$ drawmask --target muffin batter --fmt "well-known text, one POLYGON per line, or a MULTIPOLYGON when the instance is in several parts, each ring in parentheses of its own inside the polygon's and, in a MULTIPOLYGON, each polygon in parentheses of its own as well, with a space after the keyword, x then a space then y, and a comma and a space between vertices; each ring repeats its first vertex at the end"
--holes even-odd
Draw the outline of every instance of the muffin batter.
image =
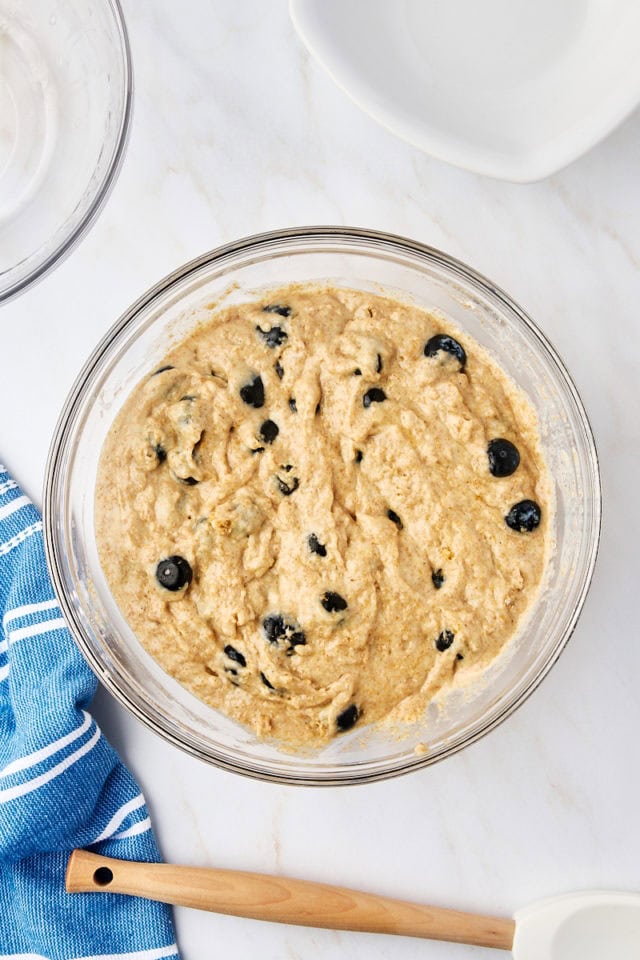
POLYGON ((217 310, 136 387, 115 421, 103 448, 96 494, 96 522, 101 563, 118 604, 141 642, 162 667, 201 699, 262 735, 293 744, 322 744, 343 731, 380 721, 415 720, 440 688, 463 681, 491 662, 509 641, 542 580, 549 538, 549 482, 539 443, 536 416, 528 400, 480 346, 450 323, 410 305, 358 291, 319 286, 291 286, 270 294, 268 300, 217 310))

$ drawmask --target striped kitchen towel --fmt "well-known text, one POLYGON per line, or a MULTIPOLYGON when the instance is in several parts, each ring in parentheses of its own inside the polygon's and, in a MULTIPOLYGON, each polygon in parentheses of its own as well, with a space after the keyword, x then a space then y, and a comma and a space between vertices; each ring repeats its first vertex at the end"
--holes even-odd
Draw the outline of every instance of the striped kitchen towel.
POLYGON ((159 858, 144 799, 136 783, 87 711, 98 684, 77 648, 65 624, 48 575, 43 548, 42 521, 34 506, 0 465, 0 960, 155 960, 178 957, 169 907, 130 896, 65 893, 64 876, 70 850, 79 846, 118 858, 153 861, 159 858))

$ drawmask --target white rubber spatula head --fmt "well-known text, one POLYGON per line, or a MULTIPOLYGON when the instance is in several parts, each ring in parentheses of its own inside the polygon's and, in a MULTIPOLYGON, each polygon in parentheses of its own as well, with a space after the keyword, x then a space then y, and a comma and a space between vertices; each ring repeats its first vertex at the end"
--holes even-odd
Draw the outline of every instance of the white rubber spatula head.
POLYGON ((335 929, 395 934, 490 947, 512 952, 516 960, 640 960, 640 894, 597 892, 570 894, 541 901, 517 912, 514 919, 485 916, 397 900, 344 888, 279 877, 211 868, 198 868, 118 860, 77 849, 69 858, 65 888, 71 893, 86 892, 136 895, 183 906, 263 920, 335 929))
POLYGON ((640 894, 592 891, 565 895, 540 901, 517 912, 514 917, 516 926, 513 948, 514 960, 640 960, 640 894))

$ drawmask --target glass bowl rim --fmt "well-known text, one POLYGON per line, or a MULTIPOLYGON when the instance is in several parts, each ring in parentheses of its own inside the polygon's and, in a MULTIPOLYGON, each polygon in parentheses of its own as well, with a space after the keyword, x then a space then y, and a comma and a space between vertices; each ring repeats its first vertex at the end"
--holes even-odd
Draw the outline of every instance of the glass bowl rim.
MULTIPOLYGON (((43 490, 43 524, 46 559, 57 597, 75 641, 88 664, 115 699, 156 734, 191 755, 225 770, 258 780, 289 785, 320 786, 339 786, 382 781, 431 765, 452 755, 482 738, 500 725, 528 699, 556 663, 573 634, 591 585, 600 542, 602 519, 602 489, 598 456, 592 428, 585 408, 571 375, 550 341, 529 316, 502 288, 462 261, 432 246, 389 232, 346 226, 316 225, 265 231, 218 246, 181 265, 149 288, 124 311, 98 343, 81 369, 60 412, 48 453, 43 490), (303 775, 269 769, 269 760, 256 763, 236 762, 227 754, 211 749, 204 755, 196 744, 174 733, 141 707, 113 680, 86 635, 73 603, 68 599, 60 565, 64 554, 56 534, 54 516, 57 494, 65 476, 61 477, 58 464, 73 434, 79 409, 86 398, 85 388, 107 353, 118 342, 142 311, 177 284, 203 268, 253 250, 263 252, 280 243, 303 244, 310 241, 323 242, 374 244, 398 254, 408 254, 445 269, 450 275, 496 299, 500 305, 513 312, 551 363, 570 397, 584 432, 585 450, 594 495, 586 558, 582 573, 582 585, 563 634, 517 698, 507 702, 497 714, 436 752, 419 755, 408 753, 395 763, 369 772, 346 769, 340 776, 320 777, 306 770, 303 775)), ((363 252, 375 256, 379 251, 368 246, 363 252)))
MULTIPOLYGON (((123 107, 119 122, 119 129, 114 141, 112 156, 102 181, 86 211, 69 235, 61 240, 51 252, 28 273, 14 282, 4 290, 0 289, 0 307, 9 302, 44 278, 47 274, 63 262, 88 232, 99 216, 118 178, 125 155, 131 128, 134 84, 131 48, 128 33, 120 0, 103 0, 113 16, 115 33, 119 38, 119 48, 123 63, 123 107)), ((19 265, 15 264, 9 272, 19 265)))

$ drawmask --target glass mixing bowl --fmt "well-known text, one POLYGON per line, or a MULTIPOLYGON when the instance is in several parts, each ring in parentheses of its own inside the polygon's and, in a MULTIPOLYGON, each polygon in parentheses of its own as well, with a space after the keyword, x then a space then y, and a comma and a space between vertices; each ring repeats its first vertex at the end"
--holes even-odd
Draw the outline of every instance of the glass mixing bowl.
POLYGON ((237 772, 274 781, 317 785, 366 782, 417 769, 450 755, 494 728, 528 697, 557 659, 575 627, 592 576, 599 538, 601 497, 597 457, 590 426, 576 389, 554 349, 521 309, 497 287, 465 265, 436 250, 397 236, 335 226, 279 231, 245 239, 210 252, 177 270, 146 293, 121 317, 92 354, 78 378, 60 416, 49 455, 45 486, 45 533, 48 561, 58 597, 78 644, 95 672, 115 697, 155 731, 196 756, 237 772), (543 446, 554 482, 555 504, 554 528, 555 546, 545 585, 520 633, 471 689, 450 692, 440 704, 430 706, 421 722, 402 730, 359 730, 340 736, 324 749, 292 754, 256 736, 195 698, 157 665, 137 640, 112 597, 98 559, 94 522, 94 490, 101 447, 113 420, 134 385, 156 367, 171 345, 184 337, 202 317, 201 307, 212 302, 227 304, 260 297, 269 286, 317 280, 408 299, 423 307, 441 310, 484 346, 525 391, 538 412, 543 446))
POLYGON ((113 185, 123 156, 131 110, 132 81, 129 45, 118 0, 0 0, 0 303, 17 294, 62 260, 93 222, 113 185))

